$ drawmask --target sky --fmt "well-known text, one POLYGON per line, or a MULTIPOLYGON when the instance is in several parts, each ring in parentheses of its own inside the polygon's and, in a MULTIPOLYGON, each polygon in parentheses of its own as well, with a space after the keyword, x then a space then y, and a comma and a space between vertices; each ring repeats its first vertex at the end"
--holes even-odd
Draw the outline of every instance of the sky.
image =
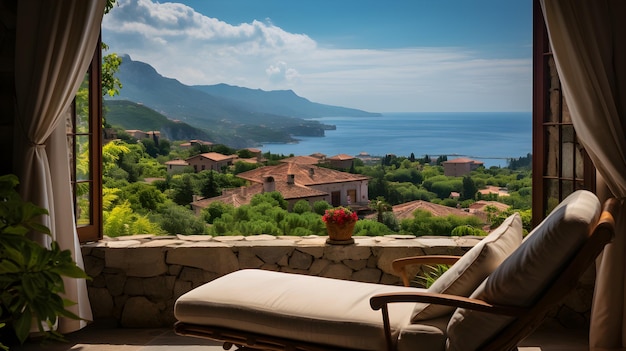
POLYGON ((163 76, 176 79, 185 85, 209 85, 222 83, 261 90, 292 90, 297 94, 314 102, 379 112, 473 112, 532 111, 532 0, 208 0, 182 0, 175 2, 143 0, 118 0, 114 9, 104 17, 102 28, 103 41, 110 46, 108 53, 128 54, 134 60, 150 64, 163 76))

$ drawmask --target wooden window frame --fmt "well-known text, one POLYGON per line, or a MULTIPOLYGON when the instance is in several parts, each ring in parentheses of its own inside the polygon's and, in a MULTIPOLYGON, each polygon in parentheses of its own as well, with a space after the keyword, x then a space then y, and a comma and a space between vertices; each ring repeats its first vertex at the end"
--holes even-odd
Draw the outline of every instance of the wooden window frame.
MULTIPOLYGON (((87 133, 77 133, 76 128, 76 119, 77 117, 75 100, 72 117, 74 120, 72 132, 68 134, 68 137, 88 136, 89 142, 89 179, 85 180, 76 181, 76 152, 69 153, 75 158, 72 163, 73 167, 72 171, 72 185, 73 193, 77 194, 77 187, 78 183, 89 183, 90 224, 85 224, 77 225, 77 231, 80 242, 96 241, 102 239, 103 235, 102 181, 102 75, 101 70, 102 60, 101 37, 100 37, 90 65, 88 74, 89 80, 89 127, 87 133)), ((74 205, 76 209, 78 205, 76 194, 74 197, 74 205)), ((76 145, 75 141, 72 145, 76 145)))
MULTIPOLYGON (((573 128, 573 124, 569 121, 563 121, 563 113, 566 102, 560 89, 560 83, 556 93, 558 101, 558 117, 551 117, 551 90, 552 80, 549 62, 553 55, 550 46, 547 32, 539 0, 534 0, 533 7, 533 130, 532 134, 533 142, 533 157, 532 204, 533 214, 532 223, 533 227, 539 224, 546 216, 548 211, 550 211, 549 196, 547 189, 549 182, 558 182, 558 201, 563 200, 570 192, 562 186, 567 182, 572 183, 573 190, 586 189, 595 192, 596 170, 587 154, 582 149, 583 165, 582 175, 576 175, 576 166, 577 160, 576 153, 565 154, 561 137, 564 126, 573 128), (549 142, 546 137, 546 130, 552 127, 559 127, 559 146, 557 168, 557 175, 549 175, 547 167, 549 154, 549 142), (565 174, 561 162, 567 157, 571 157, 573 174, 565 174)), ((583 148, 577 141, 575 130, 573 132, 574 143, 577 147, 583 148)))

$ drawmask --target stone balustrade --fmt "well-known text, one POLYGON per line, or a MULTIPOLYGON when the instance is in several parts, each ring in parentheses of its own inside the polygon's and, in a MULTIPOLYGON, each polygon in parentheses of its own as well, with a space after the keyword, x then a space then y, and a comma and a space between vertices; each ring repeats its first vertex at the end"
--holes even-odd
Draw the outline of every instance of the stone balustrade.
MULTIPOLYGON (((268 235, 215 237, 203 235, 189 236, 166 236, 136 235, 124 237, 109 238, 82 246, 86 272, 93 279, 87 282, 94 319, 116 319, 122 327, 155 327, 170 326, 174 323, 173 306, 177 298, 193 288, 236 270, 252 268, 295 273, 381 284, 401 285, 400 278, 391 269, 391 261, 401 257, 438 254, 449 255, 462 255, 481 239, 476 237, 420 237, 397 235, 378 237, 355 237, 354 245, 331 245, 326 243, 326 237, 279 237, 268 235)), ((573 297, 569 297, 569 305, 561 308, 567 316, 567 323, 584 324, 590 301, 584 293, 587 289, 573 297)))

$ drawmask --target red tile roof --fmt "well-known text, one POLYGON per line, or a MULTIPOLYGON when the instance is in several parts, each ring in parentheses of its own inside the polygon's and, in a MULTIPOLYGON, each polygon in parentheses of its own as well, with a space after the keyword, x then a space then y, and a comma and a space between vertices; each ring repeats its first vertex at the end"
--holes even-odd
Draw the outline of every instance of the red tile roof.
POLYGON ((294 175, 295 184, 305 186, 334 183, 338 183, 354 181, 362 181, 370 179, 363 175, 347 173, 313 165, 304 165, 296 163, 284 163, 276 166, 266 166, 238 174, 237 176, 244 179, 258 183, 262 183, 266 178, 270 176, 274 178, 276 183, 286 183, 289 175, 294 175))

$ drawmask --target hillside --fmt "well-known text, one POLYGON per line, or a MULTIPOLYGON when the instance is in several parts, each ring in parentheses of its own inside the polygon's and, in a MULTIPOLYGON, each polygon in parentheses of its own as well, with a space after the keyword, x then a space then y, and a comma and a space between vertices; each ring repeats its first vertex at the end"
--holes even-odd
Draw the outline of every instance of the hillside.
POLYGON ((103 102, 106 112, 106 119, 109 124, 116 126, 120 126, 125 129, 134 129, 148 131, 156 130, 160 131, 163 137, 172 140, 187 140, 194 139, 209 140, 214 139, 210 132, 191 126, 186 123, 173 121, 161 114, 145 106, 130 101, 120 100, 111 100, 103 102))
POLYGON ((224 84, 219 84, 215 85, 201 85, 192 87, 216 97, 221 97, 233 102, 244 109, 265 113, 302 118, 313 118, 334 116, 357 117, 363 117, 380 116, 380 113, 372 113, 360 110, 316 103, 299 96, 291 90, 286 90, 266 91, 258 89, 252 89, 224 84))
MULTIPOLYGON (((293 136, 324 136, 324 131, 335 127, 296 117, 300 115, 307 117, 331 116, 336 114, 331 112, 358 113, 355 110, 313 103, 296 95, 292 91, 266 92, 223 85, 196 87, 187 86, 174 79, 163 77, 151 66, 145 63, 133 60, 126 54, 117 74, 123 86, 118 96, 105 98, 110 101, 119 100, 132 101, 148 107, 172 120, 179 120, 199 129, 210 131, 214 142, 223 143, 233 147, 244 147, 257 145, 264 142, 292 142, 296 140, 293 136), (210 95, 206 90, 214 91, 210 95)), ((369 113, 360 111, 364 116, 369 113)))

